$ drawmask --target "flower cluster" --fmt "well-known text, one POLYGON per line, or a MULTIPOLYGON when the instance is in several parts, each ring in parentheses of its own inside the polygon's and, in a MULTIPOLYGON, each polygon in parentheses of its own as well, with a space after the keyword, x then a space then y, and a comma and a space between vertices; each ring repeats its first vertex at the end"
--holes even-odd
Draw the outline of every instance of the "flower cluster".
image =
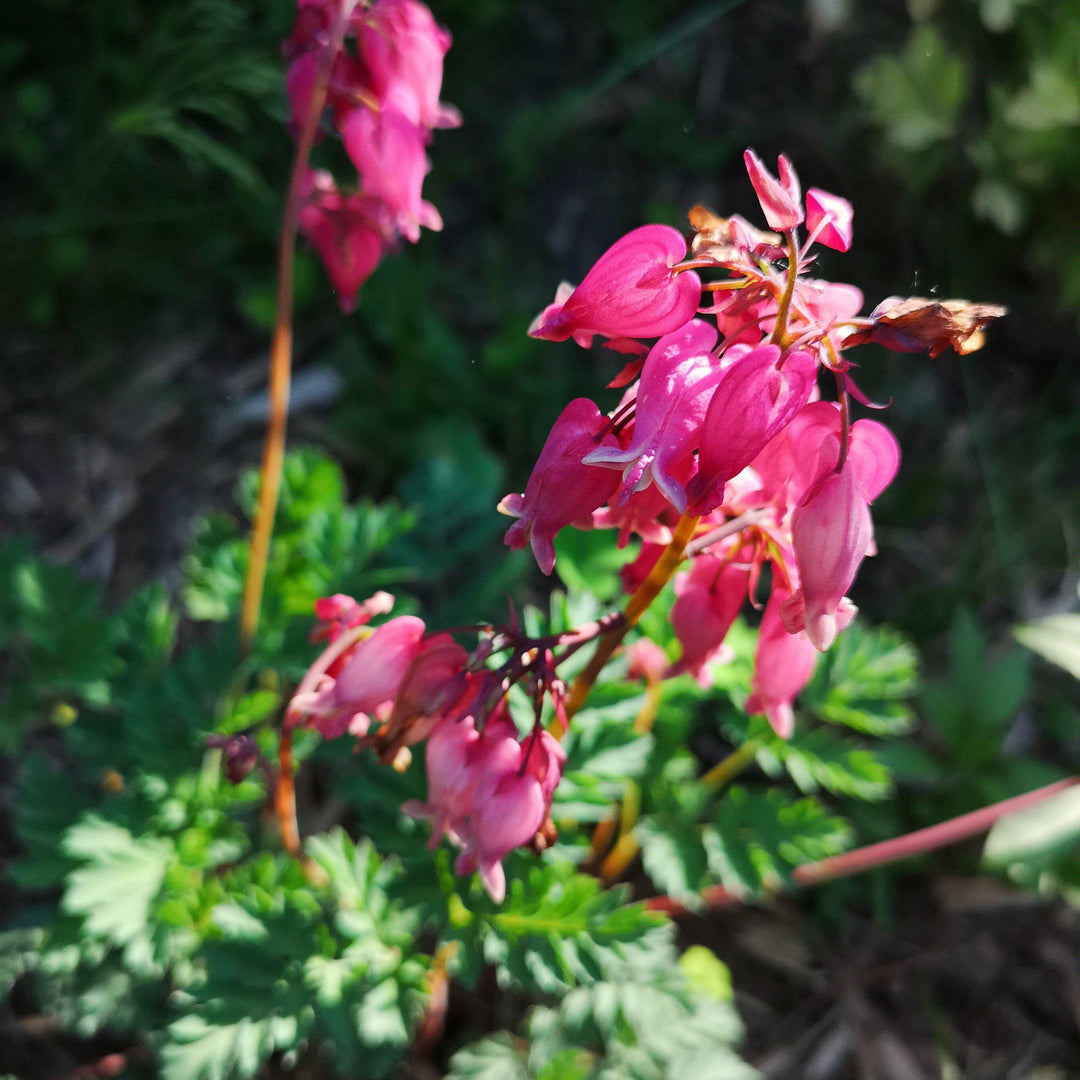
POLYGON ((303 177, 299 226, 322 258, 344 311, 351 310, 361 285, 373 272, 386 251, 401 236, 415 243, 421 226, 437 230, 442 226, 437 209, 421 197, 422 182, 429 166, 425 152, 433 129, 460 125, 457 111, 439 101, 444 56, 450 45, 450 34, 436 24, 428 8, 417 0, 377 0, 369 5, 350 0, 299 0, 298 19, 284 47, 290 63, 287 76, 291 131, 298 136, 308 120, 314 95, 324 93, 328 126, 338 133, 360 180, 355 190, 341 190, 327 170, 308 169, 303 177))
MULTIPOLYGON (((393 600, 382 592, 361 603, 340 595, 318 601, 315 639, 329 642, 301 683, 286 712, 286 727, 307 726, 330 738, 351 734, 398 768, 408 764, 409 747, 426 739, 427 800, 410 802, 402 809, 432 825, 432 847, 445 837, 458 847, 457 872, 478 872, 496 902, 506 893, 502 857, 521 844, 543 849, 555 836, 550 811, 566 758, 558 740, 591 682, 582 674, 569 693, 556 672, 569 655, 593 639, 599 643, 585 672, 599 668, 679 563, 670 618, 683 652, 675 664, 647 640, 630 646, 630 672, 652 682, 684 672, 707 684, 711 663, 723 658, 725 636, 745 603, 764 603, 747 711, 763 714, 784 738, 794 730, 793 700, 810 677, 818 651, 827 649, 856 613, 848 594, 862 560, 876 550, 870 508, 899 467, 899 445, 883 423, 851 417, 852 399, 870 405, 852 381, 846 350, 867 340, 905 349, 977 348, 981 327, 1002 310, 955 301, 889 300, 865 318, 858 289, 809 277, 815 243, 846 252, 852 239, 852 207, 842 198, 812 188, 803 199, 795 171, 782 156, 776 177, 748 150, 745 164, 771 231, 695 208, 689 248, 678 230, 656 224, 636 229, 611 246, 576 288, 564 284, 530 329, 533 336, 589 347, 597 336, 630 359, 610 385, 623 393, 608 413, 586 398, 572 400, 555 421, 524 491, 505 496, 498 509, 514 517, 505 543, 531 549, 545 574, 555 565, 554 537, 564 527, 616 529, 620 548, 635 536, 641 544, 621 572, 632 598, 626 611, 548 638, 528 638, 515 627, 481 628, 471 653, 447 633, 430 634, 419 617, 398 615, 372 629, 371 619, 389 614, 393 600), (508 691, 516 684, 534 704, 530 727, 521 731, 510 713, 508 691), (821 398, 821 373, 831 376, 836 400, 821 398)), ((364 17, 385 8, 414 10, 413 0, 380 0, 364 17)), ((437 86, 426 99, 436 109, 437 86)))
POLYGON ((550 574, 555 562, 554 537, 566 525, 618 529, 620 546, 633 534, 642 540, 640 554, 623 572, 630 589, 640 584, 686 514, 694 521, 689 568, 677 576, 671 619, 684 653, 668 674, 686 671, 707 682, 709 662, 721 658, 725 636, 745 600, 754 603, 765 564, 771 570, 747 710, 764 713, 781 736, 791 734, 792 701, 812 673, 816 651, 827 649, 856 612, 847 594, 864 557, 875 552, 870 506, 898 471, 899 447, 887 427, 871 419, 851 421, 851 398, 869 404, 851 380, 845 348, 870 340, 898 349, 976 348, 981 325, 1003 312, 987 305, 890 299, 869 317, 858 316, 864 298, 856 287, 810 278, 815 243, 846 252, 852 241, 852 208, 844 198, 813 188, 804 196, 790 161, 781 156, 775 176, 750 149, 744 161, 770 231, 760 230, 740 217, 720 218, 698 206, 689 215, 695 233, 688 247, 678 230, 658 224, 632 230, 605 252, 576 288, 565 283, 529 329, 533 337, 588 346, 599 336, 609 348, 633 356, 610 386, 625 387, 621 401, 606 414, 589 399, 573 400, 556 420, 523 493, 505 496, 499 509, 517 518, 505 536, 510 547, 531 546, 541 569, 550 574), (833 378, 836 400, 821 400, 817 377, 824 371, 833 378), (702 282, 701 271, 715 271, 719 279, 702 282))
POLYGON ((460 873, 480 872, 482 883, 497 903, 503 899, 506 883, 500 860, 519 845, 545 846, 554 835, 550 819, 552 796, 561 776, 566 753, 539 722, 545 694, 561 709, 563 687, 554 674, 554 663, 549 650, 538 653, 534 642, 506 632, 486 635, 471 655, 447 633, 427 634, 424 621, 409 615, 394 617, 372 629, 370 619, 391 610, 393 599, 382 592, 361 603, 341 594, 319 600, 315 610, 320 622, 311 636, 329 643, 302 681, 286 710, 285 727, 310 727, 328 739, 350 734, 374 747, 382 759, 404 767, 409 761, 408 747, 426 738, 427 802, 409 802, 402 808, 413 816, 433 823, 432 848, 445 836, 461 849, 455 868, 460 873), (533 728, 522 739, 505 705, 509 685, 527 675, 538 706, 533 728), (488 671, 484 662, 496 651, 509 650, 510 658, 499 668, 488 671))

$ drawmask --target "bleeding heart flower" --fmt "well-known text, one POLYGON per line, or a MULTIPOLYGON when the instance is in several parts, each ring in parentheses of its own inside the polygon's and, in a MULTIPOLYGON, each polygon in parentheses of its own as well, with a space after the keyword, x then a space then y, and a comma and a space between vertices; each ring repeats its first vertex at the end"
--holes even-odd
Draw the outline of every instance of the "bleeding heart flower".
POLYGON ((668 226, 647 225, 626 234, 604 253, 579 285, 560 306, 549 306, 544 321, 530 329, 531 336, 556 341, 563 341, 582 332, 600 334, 612 338, 650 338, 675 331, 693 317, 700 300, 701 282, 694 271, 673 273, 672 268, 686 256, 686 242, 678 231, 668 226))

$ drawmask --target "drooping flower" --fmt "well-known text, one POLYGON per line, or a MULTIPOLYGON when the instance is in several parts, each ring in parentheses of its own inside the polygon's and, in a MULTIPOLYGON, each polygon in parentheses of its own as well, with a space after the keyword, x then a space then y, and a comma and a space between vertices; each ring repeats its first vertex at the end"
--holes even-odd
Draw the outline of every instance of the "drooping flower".
POLYGON ((709 400, 723 372, 710 353, 716 343, 716 329, 702 320, 694 319, 677 331, 663 336, 650 351, 643 367, 636 401, 633 433, 628 447, 599 447, 585 456, 584 462, 622 470, 623 479, 619 500, 622 504, 634 493, 653 483, 669 502, 682 513, 686 508, 686 489, 674 472, 696 449, 709 400))
POLYGON ((500 862, 510 850, 532 840, 549 814, 553 793, 561 777, 566 751, 545 731, 535 731, 520 741, 514 724, 504 713, 495 713, 478 736, 471 716, 459 721, 444 719, 436 726, 428 740, 426 764, 430 792, 426 803, 408 802, 402 808, 412 816, 433 821, 432 847, 444 834, 462 849, 454 865, 459 875, 479 870, 484 887, 497 904, 505 897, 505 875, 500 862))
POLYGON ((400 87, 376 112, 363 108, 354 109, 342 124, 341 131, 346 151, 361 176, 363 193, 381 202, 396 227, 405 238, 413 242, 418 241, 421 225, 438 232, 442 227, 441 217, 434 206, 421 197, 423 180, 429 168, 423 130, 407 115, 412 92, 400 87))
POLYGON ((819 446, 815 477, 791 515, 792 544, 798 567, 799 587, 783 608, 784 621, 792 633, 803 629, 816 648, 826 650, 854 616, 856 608, 846 596, 863 558, 873 552, 873 527, 868 506, 893 479, 899 464, 899 448, 890 431, 877 421, 860 420, 850 428, 847 458, 838 470, 840 435, 829 433, 819 446))
POLYGON ((670 612, 670 621, 684 652, 674 671, 691 673, 702 686, 709 686, 710 680, 706 667, 709 663, 722 658, 725 638, 747 596, 748 588, 748 572, 745 566, 737 566, 730 560, 703 552, 692 560, 690 571, 676 575, 674 587, 676 598, 670 612))
POLYGON ((372 89, 380 101, 386 101, 395 83, 405 85, 412 91, 417 104, 416 123, 427 129, 457 127, 462 120, 456 109, 439 101, 443 72, 443 59, 451 44, 451 34, 436 23, 430 10, 417 0, 378 0, 363 16, 357 37, 360 55, 369 73, 372 89))
POLYGON ((323 170, 309 170, 305 186, 304 204, 299 215, 300 229, 317 251, 330 278, 342 311, 346 313, 352 310, 361 285, 376 269, 388 245, 388 222, 385 209, 379 201, 362 195, 345 195, 338 190, 330 174, 323 170))
POLYGON ((378 627, 352 648, 336 677, 323 674, 314 689, 304 688, 304 682, 292 699, 286 714, 286 722, 292 726, 302 725, 314 727, 326 738, 335 738, 347 733, 362 737, 368 732, 373 714, 381 719, 389 713, 393 700, 412 661, 421 649, 425 624, 415 616, 399 616, 378 627))
POLYGON ((610 470, 583 463, 583 458, 595 448, 619 447, 618 437, 611 433, 596 438, 606 420, 595 404, 587 399, 578 397, 569 403, 554 423, 523 493, 507 495, 499 504, 498 511, 519 518, 506 533, 505 544, 517 550, 530 543, 538 564, 544 574, 550 574, 555 564, 554 537, 561 528, 576 522, 587 522, 592 512, 610 497, 618 485, 618 478, 610 470))
POLYGON ((581 333, 599 334, 612 338, 650 338, 675 331, 693 317, 700 299, 701 283, 694 271, 673 273, 672 268, 686 255, 686 241, 676 229, 662 225, 646 225, 638 228, 625 235, 603 254, 579 285, 559 307, 549 306, 546 319, 530 329, 530 336, 560 342, 581 333))
POLYGON ((787 632, 780 615, 781 608, 788 598, 788 592, 782 585, 775 583, 762 617, 755 654, 754 672, 751 684, 752 692, 743 706, 748 714, 764 713, 780 738, 789 738, 794 730, 793 700, 808 682, 816 662, 816 650, 803 634, 794 635, 787 632))
POLYGON ((475 752, 480 740, 473 717, 466 716, 458 720, 442 719, 428 736, 425 752, 425 762, 428 784, 428 797, 426 801, 409 800, 402 805, 403 812, 417 819, 432 821, 432 832, 427 845, 432 849, 436 848, 444 834, 457 844, 461 843, 459 831, 471 810, 478 775, 474 766, 475 752))
POLYGON ((791 518, 792 541, 799 570, 800 589, 793 597, 786 622, 790 630, 804 629, 808 638, 817 649, 824 651, 832 644, 838 632, 849 624, 855 613, 855 608, 846 595, 861 562, 871 548, 873 531, 868 504, 858 491, 851 462, 846 462, 839 472, 827 472, 796 507, 791 518))
POLYGON ((726 483, 749 465, 772 437, 787 424, 807 402, 815 385, 817 364, 808 352, 795 350, 782 359, 779 345, 767 344, 748 351, 727 368, 709 403, 701 431, 697 474, 687 487, 691 511, 696 514, 708 513, 722 502, 726 483))

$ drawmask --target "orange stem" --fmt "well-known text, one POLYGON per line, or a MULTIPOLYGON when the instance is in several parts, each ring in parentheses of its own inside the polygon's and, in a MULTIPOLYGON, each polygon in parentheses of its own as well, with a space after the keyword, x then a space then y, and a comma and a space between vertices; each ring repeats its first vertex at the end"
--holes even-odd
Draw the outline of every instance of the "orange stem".
MULTIPOLYGON (((602 636, 585 669, 574 680, 565 710, 567 721, 579 710, 601 671, 626 634, 638 621, 670 579, 683 559, 686 547, 694 535, 699 518, 688 513, 683 515, 676 527, 670 542, 646 579, 632 596, 625 611, 625 621, 602 636)), ((560 738, 565 729, 557 717, 553 722, 550 730, 553 737, 560 738)))
POLYGON ((240 640, 243 651, 250 650, 258 622, 271 538, 281 484, 291 377, 292 342, 293 273, 295 244, 302 204, 302 184, 326 100, 328 83, 333 63, 341 48, 355 0, 345 0, 333 33, 322 54, 304 123, 298 138, 279 239, 277 268, 276 317, 269 362, 269 388, 270 408, 260 470, 260 485, 249 550, 249 558, 240 610, 240 640))
POLYGON ((301 849, 296 810, 292 729, 287 727, 282 730, 278 753, 279 769, 274 794, 274 807, 279 827, 283 847, 291 855, 300 857, 301 849))

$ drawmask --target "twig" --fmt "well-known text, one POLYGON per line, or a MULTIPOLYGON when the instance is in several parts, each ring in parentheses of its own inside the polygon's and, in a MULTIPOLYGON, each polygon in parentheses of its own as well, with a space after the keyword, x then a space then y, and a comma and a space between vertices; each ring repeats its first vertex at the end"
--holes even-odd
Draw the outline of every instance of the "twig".
MULTIPOLYGON (((935 825, 795 868, 790 878, 798 885, 814 885, 860 873, 953 844, 985 832, 1003 817, 1039 803, 1080 783, 1080 776, 1074 776, 979 809, 935 825)), ((745 903, 745 897, 721 885, 708 887, 700 894, 705 906, 713 910, 745 903)), ((674 915, 686 914, 690 909, 671 896, 657 896, 644 901, 647 909, 674 915)))

